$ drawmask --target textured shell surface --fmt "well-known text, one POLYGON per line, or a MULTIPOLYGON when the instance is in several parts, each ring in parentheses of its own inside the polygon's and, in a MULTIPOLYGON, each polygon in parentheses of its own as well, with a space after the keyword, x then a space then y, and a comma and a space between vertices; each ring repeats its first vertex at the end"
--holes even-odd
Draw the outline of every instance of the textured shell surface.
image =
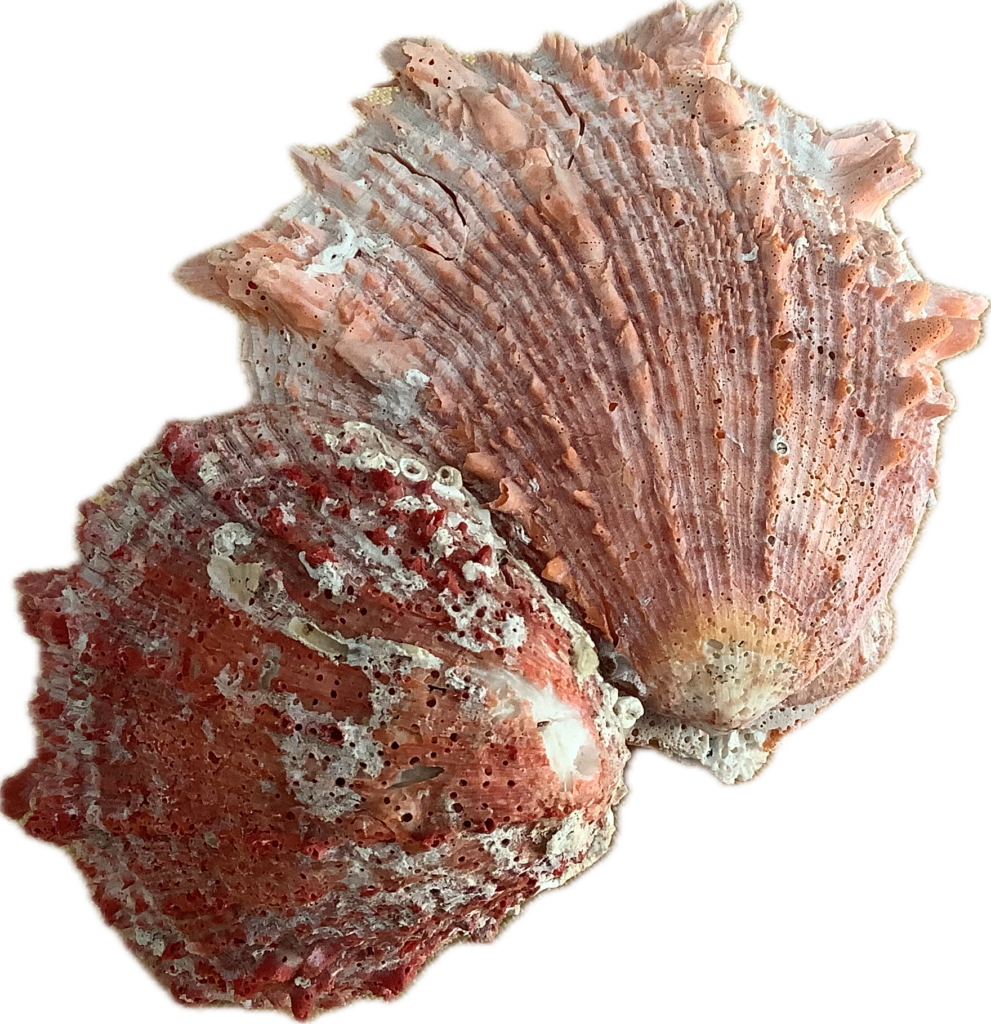
POLYGON ((435 40, 402 40, 384 52, 394 78, 357 104, 364 123, 340 145, 293 151, 308 188, 264 227, 185 263, 178 275, 193 291, 232 307, 242 321, 243 357, 256 399, 266 402, 308 401, 344 408, 458 467, 584 620, 635 671, 625 680, 648 709, 637 738, 703 760, 728 781, 751 776, 775 739, 873 670, 892 638, 888 596, 934 495, 938 425, 953 407, 937 363, 974 346, 986 300, 922 280, 884 214, 887 202, 918 175, 906 155, 915 137, 874 120, 829 133, 735 73, 722 52, 736 9, 718 3, 694 15, 672 5, 593 49, 552 34, 525 58, 482 52, 467 60, 435 40), (713 758, 729 736, 750 738, 751 757, 713 758))
MULTIPOLYGON (((922 274, 987 292, 988 205, 974 192, 987 146, 974 130, 980 78, 974 61, 942 62, 982 29, 960 8, 912 21, 841 1, 819 22, 815 11, 751 0, 718 63, 675 60, 683 91, 652 112, 633 84, 641 70, 598 45, 601 79, 575 85, 565 43, 536 49, 541 30, 557 28, 583 46, 636 23, 649 9, 506 3, 499 24, 450 3, 328 13, 326 4, 289 2, 283 15, 247 2, 237 15, 178 4, 164 21, 152 10, 21 11, 22 66, 35 85, 12 123, 25 153, 5 166, 12 238, 2 259, 22 299, 8 308, 9 328, 36 363, 4 412, 12 483, 4 575, 73 558, 69 511, 81 493, 82 563, 23 580, 31 630, 42 640, 42 686, 33 708, 51 729, 29 777, 39 833, 50 832, 82 865, 102 911, 152 971, 188 996, 213 999, 222 987, 258 1004, 311 1012, 358 992, 391 995, 455 937, 489 938, 527 897, 566 880, 603 852, 623 789, 622 737, 639 699, 638 741, 702 762, 729 782, 761 766, 780 733, 812 714, 876 664, 890 638, 886 596, 920 522, 932 518, 895 601, 899 640, 869 686, 856 688, 751 788, 720 788, 663 758, 636 756, 614 849, 562 893, 535 902, 494 946, 449 949, 395 1006, 364 1000, 339 1012, 344 1020, 404 1015, 408 1021, 572 1015, 576 1020, 620 1012, 711 1013, 715 1005, 743 1021, 968 1017, 980 1006, 981 940, 971 931, 988 906, 981 857, 980 740, 969 723, 991 712, 977 642, 986 615, 987 380, 979 352, 949 367, 958 408, 940 461, 940 505, 924 517, 945 390, 934 361, 963 342, 966 324, 937 322, 902 338, 900 324, 943 318, 972 321, 978 307, 935 285, 916 313, 904 242, 857 173, 859 136, 832 129, 882 114, 898 129, 869 125, 896 186, 907 175, 902 127, 920 131, 912 156, 925 181, 898 196, 892 216, 922 274), (378 84, 339 168, 376 194, 377 213, 313 183, 300 203, 283 151, 290 140, 333 141, 354 127, 346 102, 378 84), (501 220, 480 235, 483 213, 445 175, 443 153, 485 153, 520 225, 516 251, 501 220), (238 387, 229 315, 166 286, 168 273, 196 247, 211 253, 192 275, 201 291, 226 286, 250 355, 253 391, 238 387), (461 63, 460 110, 393 45, 385 59, 401 75, 387 83, 374 55, 391 39, 416 36, 437 67, 438 53, 501 52, 461 63), (486 97, 528 118, 528 146, 575 176, 528 194, 511 144, 520 133, 486 97), (266 228, 238 240, 263 276, 236 289, 231 246, 209 250, 282 201, 266 228), (835 147, 827 167, 786 110, 749 83, 774 85, 784 104, 818 116, 835 147), (769 133, 758 145, 721 127, 730 87, 769 133), (58 775, 85 743, 114 761, 105 777, 58 775), (516 254, 526 291, 483 299, 506 253, 516 254), (743 168, 781 180, 736 205, 726 179, 743 168), (420 332, 425 322, 469 336, 483 360, 437 358, 453 335, 420 332), (299 943, 345 916, 365 969, 344 944, 299 943), (525 794, 487 757, 511 746, 525 761, 525 794), (235 895, 251 948, 231 949, 223 893, 235 895), (631 695, 624 703, 594 672, 582 620, 597 635, 601 665, 631 695), (188 534, 163 561, 154 533, 177 511, 188 534), (73 221, 101 225, 68 245, 64 203, 73 180, 73 221), (669 214, 658 190, 684 188, 684 173, 704 171, 669 214), (837 202, 821 203, 813 185, 838 167, 837 202), (189 872, 185 889, 161 871, 163 853, 189 872), (126 716, 115 703, 123 678, 139 680, 126 716), (628 307, 621 322, 598 288, 603 280, 628 307), (264 774, 271 788, 238 796, 239 780, 264 774), (668 158, 682 185, 643 174, 668 158), (753 205, 774 204, 768 231, 752 222, 753 205), (355 849, 373 851, 354 890, 355 849), (821 320, 845 316, 852 334, 830 333, 821 320), (326 416, 321 386, 349 410, 326 416), (474 601, 470 627, 450 582, 474 601), (648 230, 639 203, 660 197, 648 230), (104 602, 126 593, 127 617, 104 602)), ((2 946, 18 1020, 173 1021, 185 1014, 87 917, 80 883, 52 847, 29 843, 8 821, 2 946)), ((37 669, 36 643, 5 622, 9 700, 21 706, 37 669)), ((34 757, 26 718, 4 715, 4 776, 34 757)))

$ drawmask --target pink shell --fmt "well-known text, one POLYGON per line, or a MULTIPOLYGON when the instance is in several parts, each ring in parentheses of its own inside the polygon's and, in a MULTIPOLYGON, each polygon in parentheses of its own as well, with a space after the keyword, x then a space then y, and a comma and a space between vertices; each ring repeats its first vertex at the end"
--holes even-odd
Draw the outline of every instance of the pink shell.
POLYGON ((648 710, 637 740, 700 759, 729 781, 751 776, 777 738, 873 669, 891 638, 887 599, 934 492, 938 424, 953 407, 936 364, 974 345, 986 301, 922 281, 882 213, 887 200, 917 176, 905 155, 913 139, 878 121, 828 134, 737 77, 719 55, 736 12, 720 3, 691 17, 676 3, 593 50, 552 35, 526 58, 482 53, 467 62, 438 42, 403 41, 385 53, 396 78, 357 106, 366 122, 336 147, 293 152, 308 190, 264 227, 185 264, 179 276, 194 291, 232 307, 242 321, 243 355, 258 400, 323 402, 401 434, 410 445, 461 468, 473 491, 498 513, 506 536, 516 524, 534 562, 601 640, 633 665, 625 680, 648 710), (717 748, 744 732, 748 756, 727 763, 717 748))
MULTIPOLYGON (((715 735, 722 735, 729 742, 733 742, 729 738, 736 732, 736 742, 745 737, 746 729, 735 729, 730 726, 743 725, 738 721, 726 721, 721 724, 727 728, 718 733, 713 727, 719 723, 710 718, 699 717, 694 709, 677 708, 678 714, 672 714, 672 707, 664 706, 659 708, 664 714, 654 714, 641 720, 638 727, 641 731, 637 736, 643 741, 651 741, 654 745, 654 749, 663 753, 665 757, 690 765, 699 766, 711 777, 715 776, 724 785, 732 785, 737 783, 723 780, 716 769, 731 762, 724 759, 715 769, 713 764, 706 764, 699 741, 715 735)), ((879 600, 874 605, 876 613, 876 638, 873 642, 873 650, 870 645, 869 634, 859 633, 857 642, 848 644, 842 654, 829 668, 831 679, 822 674, 814 681, 820 686, 818 691, 814 688, 805 695, 812 698, 810 707, 795 700, 796 694, 789 694, 788 698, 781 702, 780 708, 771 709, 772 712, 786 710, 791 707, 802 709, 813 707, 816 715, 829 708, 834 701, 822 703, 818 702, 824 697, 828 698, 830 692, 838 693, 847 688, 848 682, 859 680, 880 655, 881 650, 886 646, 885 623, 881 621, 884 616, 885 603, 879 600)), ((374 401, 379 385, 387 381, 399 371, 404 371, 405 366, 402 360, 410 357, 410 345, 379 344, 373 337, 370 343, 362 348, 350 347, 361 335, 352 333, 341 347, 341 350, 360 362, 363 356, 373 356, 366 362, 362 362, 360 372, 352 367, 353 372, 347 379, 354 388, 341 394, 342 400, 346 402, 347 416, 351 416, 354 409, 354 403, 359 403, 365 395, 365 407, 358 404, 357 409, 363 414, 376 409, 374 401), (400 361, 392 361, 394 356, 400 361), (375 383, 375 388, 368 386, 375 383)), ((312 986, 299 985, 295 984, 295 977, 307 978, 305 972, 309 966, 302 967, 293 960, 293 974, 288 980, 282 977, 287 971, 281 956, 277 955, 266 960, 263 957, 254 980, 243 981, 241 998, 252 998, 244 993, 252 984, 258 983, 259 987, 254 992, 255 997, 262 999, 271 998, 274 1009, 264 1010, 259 1003, 253 1008, 246 1008, 244 1004, 238 1005, 227 1005, 227 1009, 237 1010, 243 1013, 254 1012, 268 1013, 273 1016, 289 1016, 293 1005, 285 1001, 294 995, 298 1015, 309 1011, 314 1019, 320 1015, 322 1005, 318 996, 312 1009, 306 1007, 300 996, 300 992, 307 992, 312 986), (283 999, 280 1007, 278 999, 283 999)), ((417 444, 423 452, 415 453, 424 462, 433 457, 431 446, 435 441, 441 445, 460 444, 461 447, 447 447, 440 452, 444 459, 462 465, 469 483, 468 489, 483 498, 494 497, 485 492, 485 475, 478 470, 490 472, 494 464, 486 463, 481 457, 490 454, 482 450, 472 459, 467 458, 470 453, 467 446, 459 435, 458 422, 453 425, 445 423, 442 419, 438 421, 440 428, 436 437, 429 437, 426 443, 417 444), (469 470, 474 470, 474 477, 469 470)), ((135 945, 133 937, 134 922, 128 922, 120 915, 121 911, 115 907, 113 895, 106 897, 106 885, 108 881, 111 887, 120 881, 120 864, 108 864, 104 861, 96 867, 97 876, 103 880, 104 890, 96 892, 93 902, 97 909, 99 920, 118 929, 115 934, 132 935, 124 949, 141 965, 143 971, 155 970, 146 964, 146 949, 140 942, 135 945), (142 952, 145 958, 142 963, 142 952)), ((443 940, 443 929, 439 928, 433 932, 426 930, 418 934, 418 941, 412 956, 408 957, 405 967, 395 974, 384 972, 382 977, 361 976, 360 985, 353 990, 380 992, 386 999, 391 999, 396 989, 389 986, 398 986, 403 992, 407 991, 413 979, 416 966, 423 963, 423 957, 429 954, 443 940)), ((557 659, 551 658, 557 672, 562 680, 567 679, 567 685, 575 686, 575 698, 573 706, 583 716, 590 715, 598 699, 596 691, 600 693, 608 693, 606 689, 593 682, 580 683, 576 677, 568 678, 570 663, 567 648, 568 640, 562 626, 545 623, 548 637, 557 642, 559 655, 563 652, 557 659)), ((532 858, 529 863, 533 870, 528 877, 526 870, 521 870, 519 878, 497 872, 500 884, 506 885, 505 892, 501 892, 498 899, 489 902, 479 901, 479 909, 482 909, 481 918, 485 918, 486 913, 491 915, 491 921, 496 924, 502 909, 499 902, 508 897, 510 901, 507 906, 515 899, 526 894, 536 877, 536 885, 540 885, 543 878, 542 873, 546 865, 533 849, 529 849, 526 855, 532 858)), ((597 735, 597 743, 602 747, 602 756, 609 764, 607 774, 611 774, 615 789, 610 791, 608 786, 603 786, 601 792, 596 795, 585 795, 586 802, 581 807, 581 813, 589 816, 589 820, 597 818, 603 822, 610 801, 616 799, 621 787, 618 783, 618 771, 621 766, 621 758, 614 745, 617 726, 613 726, 612 737, 597 735)), ((314 579, 308 569, 316 569, 329 563, 318 559, 314 562, 310 560, 309 555, 315 555, 314 551, 302 552, 303 547, 309 547, 309 534, 305 540, 294 541, 289 538, 276 538, 265 543, 283 545, 277 549, 282 556, 282 563, 285 567, 282 571, 295 574, 294 579, 298 590, 314 579), (296 556, 303 552, 306 564, 296 556), (293 557, 285 558, 287 551, 293 557)), ((252 368, 243 363, 242 368, 252 384, 252 399, 263 397, 271 404, 262 408, 257 406, 254 414, 269 418, 266 422, 283 424, 289 408, 289 402, 295 402, 300 392, 294 392, 287 397, 279 389, 283 385, 276 386, 273 378, 271 391, 262 395, 261 385, 251 378, 252 368), (281 409, 274 409, 270 406, 281 406, 281 409)), ((73 720, 71 716, 61 717, 45 720, 43 711, 44 699, 39 699, 42 695, 39 688, 41 682, 36 674, 30 694, 31 700, 27 709, 27 716, 35 727, 42 726, 50 730, 52 736, 70 738, 74 727, 78 722, 73 720)), ((238 728, 248 728, 248 723, 242 722, 239 716, 257 714, 258 708, 254 706, 253 698, 247 695, 256 692, 249 687, 245 692, 245 696, 240 696, 240 690, 231 690, 231 695, 223 695, 230 707, 226 707, 221 718, 223 730, 230 730, 227 734, 232 737, 238 735, 238 728)), ((197 436, 206 438, 215 443, 220 439, 227 436, 224 424, 230 421, 222 416, 209 418, 202 421, 179 421, 169 425, 166 429, 175 429, 188 431, 187 436, 192 436, 197 431, 201 431, 197 436), (205 425, 202 427, 196 426, 198 422, 205 425)), ((539 782, 542 778, 548 786, 548 790, 558 802, 554 807, 554 819, 559 822, 566 820, 559 815, 570 815, 574 806, 567 794, 557 792, 553 772, 549 772, 549 764, 537 766, 531 764, 527 767, 528 772, 535 772, 531 777, 539 782)), ((41 579, 47 573, 52 581, 77 583, 80 570, 77 553, 75 561, 70 563, 68 567, 41 570, 33 569, 18 579, 25 580, 29 578, 41 579)), ((260 846, 257 837, 251 836, 250 829, 242 822, 238 822, 239 834, 236 838, 241 845, 241 853, 246 857, 250 854, 255 857, 264 852, 267 839, 263 839, 260 846)), ((211 533, 209 545, 206 541, 206 535, 201 537, 199 547, 185 554, 191 559, 199 559, 198 568, 205 580, 210 580, 209 565, 212 556, 213 538, 211 533)), ((187 768, 181 777, 177 777, 177 781, 187 794, 206 792, 209 797, 209 779, 189 772, 187 768)), ((588 595, 582 596, 579 585, 581 580, 576 582, 562 578, 561 583, 566 586, 572 597, 577 598, 577 603, 571 605, 573 610, 580 606, 588 616, 590 624, 595 623, 595 609, 589 606, 588 595)), ((477 834, 468 829, 455 840, 464 849, 470 848, 476 852, 480 849, 490 854, 485 848, 488 835, 479 830, 477 834)), ((628 685, 639 692, 642 686, 646 703, 648 687, 656 688, 648 672, 644 672, 642 679, 623 672, 621 667, 617 673, 617 683, 626 680, 628 685)), ((555 460, 546 467, 541 469, 542 476, 537 478, 540 483, 550 474, 553 481, 553 474, 565 471, 572 472, 566 463, 557 463, 558 456, 567 457, 567 450, 560 452, 554 451, 555 460)), ((647 662, 641 662, 629 641, 638 639, 639 633, 623 637, 622 632, 616 629, 612 634, 619 643, 620 649, 626 650, 642 667, 647 662)), ((68 846, 63 840, 71 834, 67 832, 60 843, 58 835, 53 837, 53 847, 57 850, 74 850, 78 855, 85 852, 85 839, 75 839, 68 846)), ((547 547, 547 542, 541 540, 540 531, 534 530, 531 535, 536 543, 537 550, 543 552, 543 559, 537 563, 537 569, 544 569, 552 553, 547 547)), ((512 546, 517 536, 513 530, 505 530, 500 524, 501 516, 498 509, 491 515, 496 535, 504 534, 512 546)), ((271 949, 282 950, 278 943, 285 939, 286 933, 273 929, 270 935, 263 936, 260 945, 269 944, 271 949)), ((521 737, 523 747, 532 752, 541 750, 541 740, 532 729, 526 736, 521 737)), ((763 751, 765 742, 770 739, 772 744, 777 739, 785 737, 777 735, 776 730, 787 735, 787 730, 781 727, 781 720, 775 720, 773 728, 767 732, 767 736, 758 745, 758 750, 763 751)), ((482 402, 469 418, 467 426, 480 433, 479 429, 475 424, 476 419, 484 422, 484 416, 488 415, 482 402)), ((96 528, 100 522, 99 514, 91 518, 87 515, 82 520, 78 518, 74 522, 77 528, 87 529, 96 528)), ((403 677, 402 684, 408 691, 413 692, 419 682, 423 682, 416 671, 407 676, 403 677)), ((373 880, 387 890, 389 885, 394 883, 395 879, 389 877, 388 864, 384 870, 380 867, 378 877, 373 880)), ((243 556, 255 552, 253 548, 234 543, 232 553, 237 558, 244 562, 243 556)), ((254 580, 249 569, 243 578, 226 576, 228 586, 232 583, 247 586, 254 580)), ((54 595, 39 598, 39 606, 51 611, 60 597, 54 595)), ((223 511, 208 501, 196 506, 198 515, 208 515, 213 511, 223 511)), ((483 927, 484 922, 480 920, 478 932, 471 934, 474 941, 484 941, 486 936, 490 937, 492 933, 483 927)), ((531 527, 534 521, 533 513, 520 510, 518 513, 525 529, 531 527)), ((474 782, 466 777, 476 798, 480 800, 481 792, 479 786, 482 780, 480 775, 474 782)), ((340 991, 335 991, 330 997, 331 1002, 339 996, 347 998, 352 992, 342 984, 340 991)), ((204 820, 196 819, 196 825, 205 841, 206 831, 204 822, 209 812, 203 809, 204 820)), ((83 611, 79 611, 72 621, 74 629, 79 629, 85 621, 83 611)), ((788 724, 788 728, 799 727, 804 723, 800 714, 794 714, 788 724)), ((532 584, 534 600, 546 603, 549 599, 532 584)), ((573 538, 582 536, 575 531, 573 537, 566 531, 557 546, 565 542, 574 544, 573 538)), ((39 741, 39 737, 34 735, 32 751, 36 753, 44 750, 44 743, 39 741)), ((180 1006, 186 1005, 180 989, 179 994, 174 991, 167 992, 180 1006)), ((110 625, 94 624, 97 628, 93 632, 98 638, 100 629, 106 630, 106 636, 112 636, 110 625)), ((316 654, 312 646, 307 647, 302 636, 298 639, 305 650, 296 652, 305 657, 307 652, 316 654)), ((208 963, 217 950, 211 950, 207 941, 205 951, 201 954, 208 963)), ((3 806, 4 811, 11 811, 10 797, 6 786, 3 791, 6 802, 3 806)), ((463 648, 458 655, 471 661, 473 654, 481 654, 463 648)), ((272 800, 277 803, 286 800, 288 791, 280 791, 272 800)), ((378 422, 391 434, 398 425, 394 424, 384 423, 380 417, 378 422)), ((371 609, 378 614, 389 611, 388 602, 371 609)), ((42 780, 42 789, 39 796, 44 792, 44 785, 50 785, 56 780, 50 775, 42 780)), ((407 441, 416 441, 415 431, 411 433, 404 429, 398 432, 405 433, 407 441)), ((332 878, 328 875, 323 878, 314 880, 314 886, 330 882, 332 878)), ((129 493, 133 497, 133 490, 128 491, 124 488, 117 497, 123 502, 129 493)), ((314 642, 322 642, 319 634, 308 633, 305 637, 314 642)), ((466 388, 466 393, 470 395, 479 394, 473 381, 471 386, 466 388)), ((421 872, 419 879, 426 882, 429 878, 429 873, 418 867, 421 872)), ((624 525, 623 533, 629 525, 636 532, 636 523, 620 520, 624 525)), ((763 768, 758 767, 756 777, 760 777, 767 765, 771 764, 776 759, 772 758, 763 768)), ((27 819, 21 818, 13 822, 23 830, 27 819)), ((21 779, 19 784, 23 784, 25 772, 21 770, 19 774, 11 777, 21 779)), ((548 574, 550 578, 557 574, 557 567, 552 565, 548 574)), ((547 455, 548 444, 541 443, 541 455, 547 455)), ((197 718, 189 720, 200 726, 201 734, 203 731, 201 720, 197 718)), ((563 521, 574 513, 574 509, 569 506, 563 521)), ((287 629, 291 626, 292 616, 282 622, 287 629)), ((744 759, 740 759, 732 766, 751 764, 744 759)), ((441 804, 445 795, 437 790, 436 797, 441 804)), ((410 823, 401 821, 401 813, 396 827, 403 827, 410 823)), ((220 861, 222 869, 232 868, 237 861, 232 861, 225 867, 220 861)), ((258 862, 265 863, 269 875, 272 860, 258 862)), ((460 403, 469 404, 475 398, 463 398, 460 403)), ((324 631, 328 636, 333 632, 331 624, 327 623, 328 629, 324 631)), ((913 517, 910 526, 914 533, 916 519, 913 512, 913 517)), ((893 572, 885 581, 886 588, 894 577, 893 572)), ((318 419, 318 414, 312 414, 307 406, 304 410, 305 415, 315 415, 318 419)), ((458 720, 458 729, 464 729, 465 721, 458 720)), ((402 794, 408 792, 406 787, 400 787, 397 793, 402 794)), ((535 722, 532 718, 526 725, 535 729, 535 722)), ((490 388, 485 394, 486 400, 491 398, 492 393, 490 388)), ((503 399, 511 391, 500 391, 500 395, 503 399)), ((753 751, 753 744, 744 745, 747 751, 753 751)), ((940 482, 936 481, 936 492, 941 493, 940 482)), ((85 856, 81 857, 83 870, 86 871, 85 856)), ((379 838, 370 834, 367 838, 374 842, 379 838)), ((78 640, 79 634, 74 635, 66 633, 68 637, 78 640)), ((102 598, 96 594, 94 608, 102 598)), ((901 539, 903 547, 907 551, 906 538, 901 539)), ((767 455, 764 460, 774 466, 774 463, 767 455)), ((892 549, 896 554, 900 550, 896 543, 892 549)), ((692 570, 697 570, 702 563, 693 564, 692 570)), ((374 413, 370 413, 367 419, 376 420, 374 413)), ((434 780, 424 779, 422 784, 427 785, 434 780)), ((96 742, 110 741, 97 736, 96 742)), ((181 736, 176 734, 175 741, 181 743, 181 736)), ((581 450, 579 445, 574 445, 576 454, 581 450)), ((190 728, 189 735, 196 735, 195 729, 190 728)), ((141 711, 140 706, 134 705, 140 712, 146 716, 146 711, 141 711)), ((521 563, 517 568, 520 573, 524 574, 521 563)), ((531 812, 534 808, 527 804, 526 811, 531 812)), ((47 623, 57 629, 61 628, 55 623, 47 623)), ((236 615, 236 609, 230 608, 230 614, 236 615)), ((228 615, 227 621, 232 627, 232 618, 228 615)), ((133 463, 129 471, 134 470, 138 463, 133 463)), ((14 814, 7 816, 12 820, 18 817, 14 814)), ((512 496, 511 488, 507 483, 507 491, 512 496)), ((889 558, 894 559, 896 555, 889 552, 889 558)), ((608 648, 603 644, 600 648, 605 652, 608 648)), ((378 808, 379 812, 385 811, 384 805, 378 808)), ((275 885, 272 892, 277 892, 279 886, 275 885)), ((163 744, 168 750, 168 744, 163 738, 163 744)), ((251 887, 245 882, 245 892, 251 887)), ((706 635, 706 639, 714 639, 714 636, 706 635)), ((54 639, 61 640, 60 632, 54 639)), ((271 808, 265 809, 269 817, 271 808)), ((39 813, 38 817, 40 821, 44 814, 39 813)), ((433 377, 434 373, 432 369, 428 375, 433 377)), ((393 940, 395 936, 389 935, 389 941, 393 940)), ((197 736, 197 743, 204 742, 197 736)), ((299 804, 298 797, 291 797, 299 804)), ((258 741, 254 738, 250 741, 254 744, 258 741)), ((929 520, 922 518, 923 525, 929 520)), ((168 636, 167 630, 160 635, 168 636)), ((213 833, 219 844, 220 838, 213 833)), ((514 822, 514 827, 523 822, 514 822)), ((397 641, 400 635, 396 633, 395 636, 397 641)), ((759 369, 763 364, 755 364, 759 369)), ((903 560, 903 555, 898 555, 899 559, 903 560)), ((196 713, 199 717, 200 711, 199 707, 196 713)), ((759 753, 752 756, 760 758, 759 753)), ((449 650, 454 651, 456 644, 449 650)), ((546 490, 547 486, 542 486, 542 490, 546 490)), ((525 488, 521 487, 522 491, 525 495, 525 488)), ((50 650, 45 656, 51 656, 50 650)), ((266 727, 275 723, 266 723, 266 727)), ((513 478, 507 476, 511 483, 513 478)), ((543 614, 546 621, 547 612, 543 614)), ((67 621, 67 632, 70 625, 67 621)), ((291 963, 288 958, 285 964, 291 963)), ((884 402, 880 402, 880 406, 884 406, 884 402)), ((926 461, 920 457, 918 461, 926 461)), ((407 642, 403 634, 403 642, 407 642)), ((212 847, 208 845, 210 849, 220 849, 212 847)), ((296 952, 294 956, 303 954, 296 952)), ((189 482, 195 483, 190 477, 189 482)), ((931 451, 927 458, 933 455, 931 451)), ((270 506, 266 511, 272 511, 270 506)), ((464 564, 472 560, 467 559, 464 564)), ((318 851, 315 847, 313 853, 318 851)))

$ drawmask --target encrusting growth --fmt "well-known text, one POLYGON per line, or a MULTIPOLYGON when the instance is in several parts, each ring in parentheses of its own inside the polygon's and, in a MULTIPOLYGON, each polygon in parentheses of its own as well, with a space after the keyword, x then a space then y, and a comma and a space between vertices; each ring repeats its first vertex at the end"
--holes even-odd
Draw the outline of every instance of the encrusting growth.
POLYGON ((458 55, 434 40, 401 40, 385 53, 394 78, 358 103, 364 124, 340 145, 294 152, 307 189, 264 227, 185 263, 178 276, 192 291, 225 304, 239 316, 253 403, 226 416, 169 426, 158 443, 83 509, 77 565, 20 579, 23 617, 42 648, 37 757, 3 786, 3 810, 33 835, 69 849, 105 917, 180 1000, 285 1009, 300 1019, 363 995, 395 996, 433 953, 458 938, 486 939, 529 898, 590 866, 609 846, 630 743, 702 763, 726 783, 752 777, 782 735, 813 715, 877 665, 892 638, 888 596, 933 496, 939 423, 953 408, 937 364, 975 344, 986 301, 922 281, 884 215, 886 202, 917 175, 906 155, 913 139, 875 121, 829 134, 738 77, 720 55, 736 11, 720 3, 693 15, 676 2, 596 48, 551 35, 529 56, 458 55))
POLYGON ((4 786, 4 809, 32 835, 68 848, 84 871, 103 915, 183 1002, 231 1001, 289 1009, 300 1017, 365 994, 391 996, 402 990, 429 956, 458 936, 485 940, 526 898, 566 880, 601 856, 611 838, 630 728, 643 708, 599 679, 592 642, 492 531, 488 514, 446 473, 366 426, 291 407, 257 407, 199 424, 176 424, 124 477, 82 507, 81 562, 69 570, 30 574, 19 582, 27 628, 41 641, 43 678, 32 708, 41 733, 37 758, 4 786))

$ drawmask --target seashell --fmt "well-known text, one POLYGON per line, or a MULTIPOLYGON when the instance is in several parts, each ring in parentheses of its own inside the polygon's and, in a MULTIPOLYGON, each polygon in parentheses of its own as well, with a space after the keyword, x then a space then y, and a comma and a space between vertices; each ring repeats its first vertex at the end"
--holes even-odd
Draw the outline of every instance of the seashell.
POLYGON ((134 458, 77 505, 68 563, 22 569, 10 582, 15 614, 36 655, 25 715, 32 729, 30 756, 0 783, 0 813, 21 834, 72 862, 98 920, 176 1009, 316 1020, 367 1000, 400 1000, 450 947, 498 941, 535 900, 576 881, 606 860, 621 836, 627 741, 733 789, 763 777, 790 736, 814 723, 887 661, 900 628, 891 587, 942 496, 941 466, 954 403, 946 360, 977 349, 981 294, 931 284, 907 258, 891 209, 918 176, 918 140, 886 118, 827 134, 719 58, 735 12, 729 3, 654 6, 592 43, 549 29, 526 50, 462 49, 429 32, 390 36, 375 52, 383 77, 348 102, 356 126, 339 140, 286 147, 299 190, 252 226, 177 260, 169 278, 181 292, 230 316, 247 400, 228 412, 166 420, 134 458))
POLYGON ((19 582, 25 621, 42 644, 42 678, 33 709, 40 735, 38 757, 4 786, 4 809, 32 835, 69 848, 88 879, 97 905, 138 956, 185 1003, 225 1001, 291 1010, 298 1019, 366 994, 390 997, 404 989, 428 957, 458 937, 485 940, 532 895, 559 885, 595 861, 610 843, 631 726, 643 708, 599 679, 592 642, 491 529, 489 516, 456 481, 457 471, 427 464, 365 423, 330 423, 323 412, 260 406, 200 423, 177 424, 116 483, 83 506, 79 564, 67 570, 29 574, 19 582))
POLYGON ((403 40, 385 53, 394 78, 357 105, 365 123, 338 146, 293 151, 308 188, 264 227, 186 263, 178 276, 194 292, 229 306, 242 321, 243 358, 258 402, 313 401, 368 421, 458 468, 471 491, 495 511, 499 532, 519 537, 530 560, 601 642, 629 663, 627 681, 649 712, 633 739, 701 759, 727 781, 752 775, 778 736, 815 713, 878 664, 891 638, 888 595, 915 538, 934 486, 939 423, 953 408, 937 364, 975 344, 985 300, 922 281, 885 216, 885 203, 918 175, 906 156, 913 139, 878 120, 829 133, 739 78, 719 55, 736 11, 719 3, 691 16, 676 2, 599 47, 583 50, 553 34, 526 58, 485 52, 468 59, 433 41, 403 40), (729 744, 740 756, 706 755, 729 744))

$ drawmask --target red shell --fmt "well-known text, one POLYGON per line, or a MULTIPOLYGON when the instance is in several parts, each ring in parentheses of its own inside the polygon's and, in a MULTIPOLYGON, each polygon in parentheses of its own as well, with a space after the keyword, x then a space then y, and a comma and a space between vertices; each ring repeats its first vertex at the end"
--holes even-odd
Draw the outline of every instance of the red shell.
POLYGON ((255 408, 213 420, 170 426, 157 446, 82 510, 81 563, 65 571, 30 574, 19 582, 27 627, 43 643, 43 678, 32 708, 41 734, 38 756, 4 787, 4 809, 35 836, 70 848, 106 918, 183 1002, 230 1001, 291 1009, 299 1018, 364 994, 391 996, 401 991, 431 954, 457 937, 487 939, 522 901, 592 862, 608 845, 632 716, 595 674, 591 644, 544 595, 532 573, 510 556, 449 468, 435 473, 363 424, 334 425, 295 408, 255 408))

